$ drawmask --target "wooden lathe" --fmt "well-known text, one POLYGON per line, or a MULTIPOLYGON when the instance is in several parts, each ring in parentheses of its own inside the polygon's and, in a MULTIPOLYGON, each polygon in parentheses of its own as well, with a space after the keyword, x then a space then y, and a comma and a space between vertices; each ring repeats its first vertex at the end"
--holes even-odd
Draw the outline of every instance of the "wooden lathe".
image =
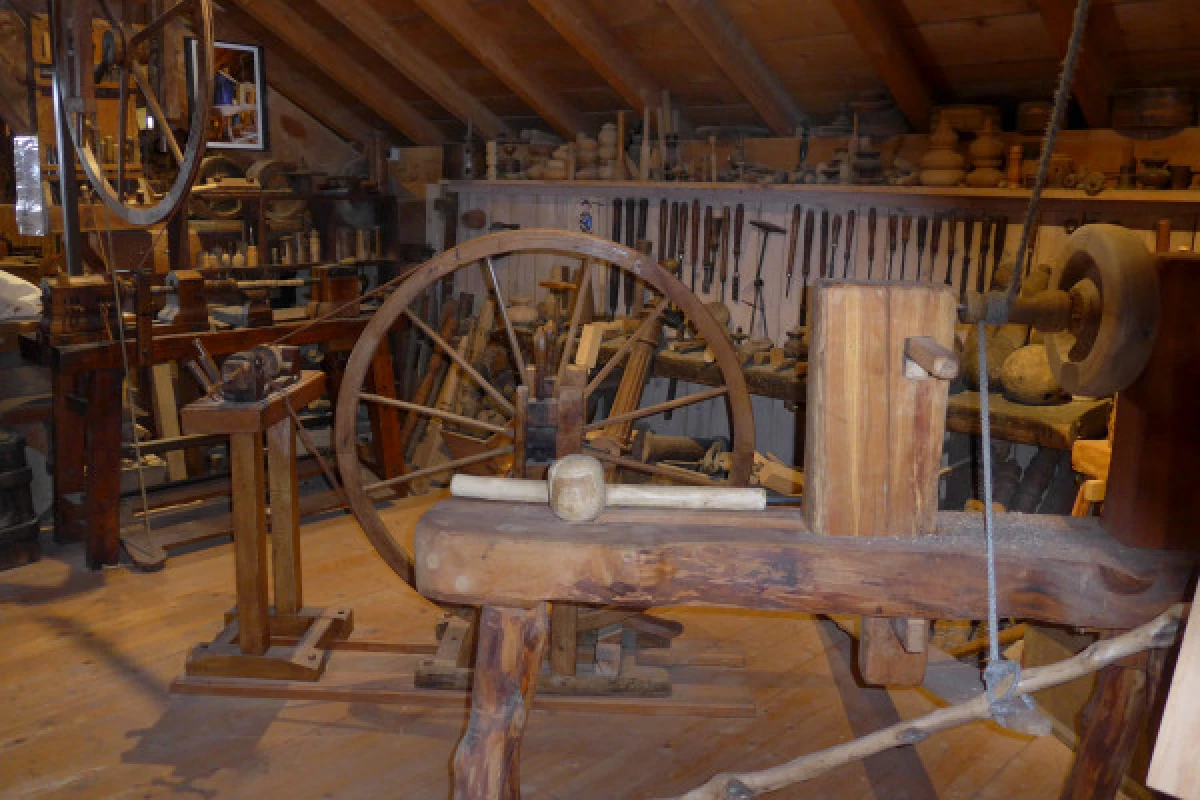
MULTIPOLYGON (((427 512, 416 530, 414 567, 419 590, 439 602, 482 606, 470 723, 454 759, 456 798, 517 798, 520 789, 517 753, 546 650, 549 604, 563 603, 645 608, 664 604, 861 614, 860 668, 867 682, 889 685, 920 684, 926 660, 925 619, 981 619, 987 614, 986 551, 981 516, 936 510, 956 315, 987 319, 986 297, 961 311, 949 289, 914 283, 824 282, 817 285, 809 349, 805 508, 744 512, 608 509, 592 522, 564 523, 543 506, 451 498, 427 512)), ((1187 309, 1200 298, 1200 259, 1187 255, 1150 256, 1127 231, 1109 226, 1088 226, 1075 233, 1060 264, 1057 309, 1014 307, 1053 334, 1064 383, 1080 394, 1115 378, 1121 389, 1108 498, 1099 519, 997 514, 994 545, 1000 615, 1116 631, 1137 627, 1185 598, 1197 568, 1196 493, 1185 488, 1200 452, 1200 415, 1181 407, 1200 347, 1196 321, 1187 309)), ((1097 690, 1113 701, 1087 719, 1064 797, 1113 798, 1165 661, 1158 650, 1102 669, 1097 690)))

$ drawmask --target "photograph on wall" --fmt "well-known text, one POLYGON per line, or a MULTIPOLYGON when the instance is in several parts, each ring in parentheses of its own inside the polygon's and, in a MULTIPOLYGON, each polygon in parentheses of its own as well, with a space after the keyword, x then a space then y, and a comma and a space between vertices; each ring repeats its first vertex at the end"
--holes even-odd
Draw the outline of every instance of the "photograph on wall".
MULTIPOLYGON (((266 150, 267 145, 266 85, 261 46, 215 41, 214 46, 214 65, 212 109, 209 123, 207 147, 221 149, 266 150)), ((195 39, 188 39, 189 98, 194 99, 196 74, 199 62, 195 39)))

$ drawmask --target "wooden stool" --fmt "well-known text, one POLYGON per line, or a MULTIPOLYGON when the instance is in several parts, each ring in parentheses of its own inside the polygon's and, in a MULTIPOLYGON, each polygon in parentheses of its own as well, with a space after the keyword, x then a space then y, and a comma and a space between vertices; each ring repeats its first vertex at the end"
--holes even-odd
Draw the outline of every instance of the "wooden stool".
POLYGON ((235 554, 237 608, 226 616, 226 626, 212 643, 198 645, 187 658, 187 675, 290 680, 317 680, 325 669, 327 644, 333 639, 346 638, 353 629, 352 611, 348 608, 308 609, 303 608, 294 422, 287 408, 301 409, 323 394, 325 382, 320 371, 304 371, 297 383, 258 402, 234 403, 211 397, 187 405, 180 414, 186 434, 229 434, 232 487, 232 523, 235 554), (274 606, 268 606, 266 488, 270 487, 274 606), (262 452, 265 433, 268 465, 265 476, 262 452))

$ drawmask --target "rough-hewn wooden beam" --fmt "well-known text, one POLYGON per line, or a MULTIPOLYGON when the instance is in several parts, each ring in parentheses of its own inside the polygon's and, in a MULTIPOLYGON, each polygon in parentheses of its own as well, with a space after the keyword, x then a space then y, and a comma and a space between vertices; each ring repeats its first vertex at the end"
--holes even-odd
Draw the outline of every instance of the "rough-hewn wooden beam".
POLYGON ((411 42, 387 18, 368 3, 361 0, 317 0, 318 4, 398 71, 403 74, 441 105, 465 123, 470 121, 479 133, 489 139, 513 135, 509 127, 432 59, 425 55, 411 42))
POLYGON ((356 64, 351 54, 279 0, 228 0, 272 31, 280 39, 345 88, 397 129, 418 144, 439 144, 445 141, 444 135, 431 121, 398 96, 385 80, 356 64))
POLYGON ((917 60, 901 36, 896 23, 880 0, 838 0, 834 5, 853 36, 866 54, 874 69, 888 88, 913 130, 924 131, 928 129, 933 101, 928 85, 917 60))
POLYGON ((495 34, 485 18, 469 6, 465 0, 415 0, 415 3, 520 97, 549 124, 568 139, 573 139, 577 133, 590 127, 583 117, 510 51, 506 44, 495 34))
POLYGON ((651 77, 635 64, 606 27, 581 0, 529 0, 529 4, 570 44, 574 47, 623 99, 639 112, 645 107, 658 107, 662 90, 651 77))
POLYGON ((673 9, 683 23, 773 131, 778 135, 790 135, 805 122, 806 116, 795 100, 791 97, 783 83, 768 65, 717 0, 667 0, 667 4, 673 9))
MULTIPOLYGON (((1111 119, 1109 99, 1115 84, 1115 79, 1105 60, 1107 54, 1100 45, 1095 34, 1094 19, 1097 9, 1093 8, 1088 27, 1084 32, 1083 47, 1078 60, 1072 90, 1089 126, 1093 128, 1109 127, 1111 119)), ((1035 0, 1052 43, 1060 57, 1065 56, 1071 34, 1076 4, 1075 0, 1035 0)))
MULTIPOLYGON (((377 127, 355 111, 341 98, 335 96, 297 70, 290 59, 268 44, 266 57, 267 63, 266 75, 269 86, 274 89, 318 122, 342 138, 351 141, 365 141, 377 127)), ((229 12, 216 13, 214 21, 216 35, 219 40, 238 42, 262 42, 262 38, 247 31, 237 23, 229 12)))

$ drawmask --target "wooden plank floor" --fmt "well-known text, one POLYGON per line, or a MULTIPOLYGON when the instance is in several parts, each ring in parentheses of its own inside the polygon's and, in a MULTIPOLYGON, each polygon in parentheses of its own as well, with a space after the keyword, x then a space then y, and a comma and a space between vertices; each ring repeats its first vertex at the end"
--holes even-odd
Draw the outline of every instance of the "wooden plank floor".
MULTIPOLYGON (((53 549, 42 562, 0 576, 0 796, 22 798, 92 797, 115 798, 447 798, 449 759, 466 721, 462 712, 360 704, 175 696, 166 691, 192 645, 213 638, 232 599, 232 549, 225 545, 172 558, 164 572, 143 575, 118 568, 94 574, 81 569, 81 547, 53 549)), ((847 676, 849 643, 829 622, 784 614, 667 612, 687 625, 687 635, 737 642, 747 655, 747 668, 733 674, 756 694, 761 714, 753 720, 534 711, 525 737, 522 776, 525 797, 551 799, 660 797, 684 791, 720 770, 762 767, 851 738, 900 716, 909 717, 933 709, 933 700, 918 691, 861 690, 847 676)), ((776 796, 878 800, 933 798, 1055 798, 1072 756, 1053 736, 1033 741, 978 724, 934 737, 916 747, 845 768, 776 796)), ((439 612, 391 575, 348 517, 339 515, 304 526, 305 599, 312 605, 346 604, 354 607, 358 637, 429 642, 439 612)), ((420 508, 391 511, 392 518, 412 524, 420 508)))

